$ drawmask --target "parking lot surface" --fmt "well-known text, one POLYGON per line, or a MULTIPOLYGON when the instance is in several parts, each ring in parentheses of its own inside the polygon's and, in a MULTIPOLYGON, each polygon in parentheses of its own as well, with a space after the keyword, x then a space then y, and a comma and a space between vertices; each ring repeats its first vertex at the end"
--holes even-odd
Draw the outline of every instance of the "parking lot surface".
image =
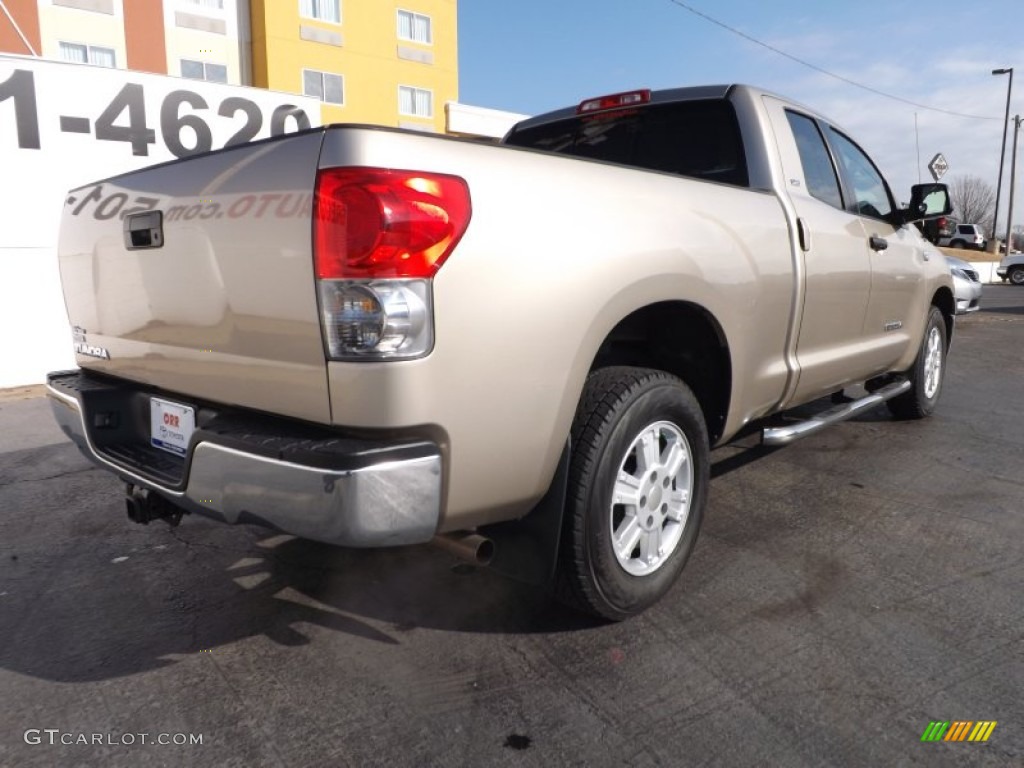
POLYGON ((884 407, 778 451, 732 446, 715 451, 711 501, 694 555, 675 590, 653 610, 623 624, 604 624, 574 615, 534 591, 425 547, 372 551, 341 550, 267 532, 188 518, 177 529, 129 524, 117 478, 88 464, 54 426, 44 397, 0 401, 0 766, 605 766, 1024 765, 1024 289, 989 285, 981 313, 959 321, 939 411, 924 422, 893 422, 884 407), (997 721, 987 743, 921 742, 931 721, 997 721))

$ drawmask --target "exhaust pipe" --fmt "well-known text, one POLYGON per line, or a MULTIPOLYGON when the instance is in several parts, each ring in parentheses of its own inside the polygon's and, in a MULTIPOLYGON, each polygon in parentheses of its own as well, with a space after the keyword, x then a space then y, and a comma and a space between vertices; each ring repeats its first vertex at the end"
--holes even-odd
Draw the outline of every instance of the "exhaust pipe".
POLYGON ((430 543, 460 558, 481 566, 489 565, 493 558, 496 549, 492 540, 478 534, 470 532, 459 532, 448 534, 441 534, 434 537, 430 543))
POLYGON ((176 506, 160 495, 144 488, 136 488, 131 484, 127 484, 126 493, 126 508, 128 519, 138 524, 146 525, 153 520, 163 520, 173 527, 180 523, 184 510, 176 506))

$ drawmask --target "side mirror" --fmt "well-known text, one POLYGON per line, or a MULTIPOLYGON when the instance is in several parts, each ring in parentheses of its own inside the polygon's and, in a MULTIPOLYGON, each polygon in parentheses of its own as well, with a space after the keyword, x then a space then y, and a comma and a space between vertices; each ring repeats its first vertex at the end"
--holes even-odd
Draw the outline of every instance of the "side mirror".
POLYGON ((952 214, 952 205, 946 184, 930 183, 912 186, 910 203, 906 209, 900 211, 900 215, 904 223, 937 218, 952 214))

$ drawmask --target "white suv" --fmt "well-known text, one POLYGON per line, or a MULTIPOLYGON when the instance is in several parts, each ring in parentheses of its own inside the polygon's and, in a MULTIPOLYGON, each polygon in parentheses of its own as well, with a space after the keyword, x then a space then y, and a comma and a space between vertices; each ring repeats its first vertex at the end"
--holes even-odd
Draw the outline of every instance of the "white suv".
POLYGON ((997 275, 1004 281, 1008 280, 1015 285, 1024 286, 1024 254, 1016 250, 1002 259, 996 270, 997 275))
POLYGON ((940 237, 937 244, 943 246, 983 250, 986 241, 981 226, 976 224, 958 224, 952 232, 947 236, 940 237))

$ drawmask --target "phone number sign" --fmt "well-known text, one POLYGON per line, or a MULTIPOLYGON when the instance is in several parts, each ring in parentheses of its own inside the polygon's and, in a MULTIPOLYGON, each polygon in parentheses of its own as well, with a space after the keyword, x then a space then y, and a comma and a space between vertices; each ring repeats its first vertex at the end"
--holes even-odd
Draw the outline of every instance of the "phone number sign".
POLYGON ((289 94, 121 70, 11 56, 0 57, 0 247, 54 245, 62 200, 68 189, 145 166, 320 125, 320 101, 289 94))

